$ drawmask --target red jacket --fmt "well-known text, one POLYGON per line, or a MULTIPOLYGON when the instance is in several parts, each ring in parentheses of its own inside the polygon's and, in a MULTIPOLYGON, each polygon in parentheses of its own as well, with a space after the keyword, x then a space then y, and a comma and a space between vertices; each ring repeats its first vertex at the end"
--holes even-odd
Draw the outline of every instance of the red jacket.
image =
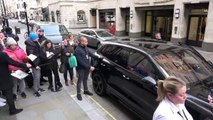
MULTIPOLYGON (((13 59, 15 61, 23 63, 25 63, 29 60, 26 59, 27 55, 24 51, 25 50, 23 50, 19 47, 17 47, 16 50, 12 50, 8 48, 6 48, 2 51, 6 53, 7 53, 9 57, 13 59)), ((15 71, 21 69, 21 68, 10 65, 9 64, 9 69, 15 71)))

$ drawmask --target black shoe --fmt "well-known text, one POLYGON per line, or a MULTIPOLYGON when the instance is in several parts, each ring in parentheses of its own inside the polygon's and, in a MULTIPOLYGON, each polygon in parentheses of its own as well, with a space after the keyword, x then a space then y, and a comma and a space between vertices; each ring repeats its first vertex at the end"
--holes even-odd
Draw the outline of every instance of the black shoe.
POLYGON ((89 91, 84 91, 84 94, 92 96, 94 94, 89 91))
POLYGON ((34 93, 35 97, 40 97, 41 96, 39 92, 38 91, 34 93))
POLYGON ((48 88, 50 91, 53 87, 54 86, 49 86, 48 88))
POLYGON ((81 94, 77 94, 77 99, 80 101, 82 101, 82 97, 81 94))
POLYGON ((15 102, 17 99, 17 95, 13 94, 13 98, 15 102))
POLYGON ((25 92, 22 92, 21 95, 21 97, 25 99, 27 95, 26 96, 25 92))
POLYGON ((47 82, 49 81, 43 78, 39 81, 43 82, 47 82))
POLYGON ((63 86, 59 81, 58 85, 61 89, 63 86))
POLYGON ((23 109, 16 109, 12 111, 10 111, 10 115, 14 115, 23 111, 23 109))
POLYGON ((45 90, 41 88, 40 89, 39 87, 38 92, 42 92, 40 93, 45 92, 45 90))

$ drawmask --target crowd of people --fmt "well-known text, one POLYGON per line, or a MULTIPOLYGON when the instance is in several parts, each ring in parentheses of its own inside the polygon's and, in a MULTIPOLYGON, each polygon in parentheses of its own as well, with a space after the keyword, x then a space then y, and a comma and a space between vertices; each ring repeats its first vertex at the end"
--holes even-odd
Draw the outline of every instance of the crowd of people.
MULTIPOLYGON (((76 68, 76 73, 78 78, 77 83, 77 99, 81 101, 82 100, 81 91, 81 84, 83 83, 84 92, 83 93, 87 95, 93 95, 93 93, 89 91, 87 84, 89 73, 95 69, 91 64, 91 58, 100 59, 95 57, 89 50, 87 46, 88 42, 87 38, 81 36, 78 43, 74 38, 72 34, 68 35, 63 41, 58 50, 55 49, 52 41, 47 39, 44 35, 44 29, 38 29, 36 33, 31 32, 26 40, 25 39, 26 50, 23 50, 18 44, 18 37, 11 32, 11 28, 6 29, 1 31, 0 34, 0 79, 0 91, 2 94, 0 97, 0 107, 6 106, 6 101, 9 107, 9 114, 12 115, 16 114, 22 111, 24 109, 16 109, 14 101, 16 100, 19 93, 22 98, 27 98, 25 80, 21 80, 11 75, 14 71, 20 70, 28 73, 29 69, 33 70, 32 71, 32 80, 34 92, 35 97, 40 97, 42 92, 46 91, 40 87, 42 81, 44 76, 47 76, 49 84, 48 90, 54 92, 60 91, 63 86, 60 79, 58 70, 59 66, 57 59, 60 53, 60 59, 61 63, 60 66, 64 65, 63 75, 65 84, 67 86, 74 84, 74 71, 73 73, 74 68, 69 66, 69 57, 73 55, 75 56, 78 64, 76 68), (33 60, 28 56, 33 55, 37 58, 33 60), (69 74, 69 80, 67 72, 69 74)), ((170 77, 164 80, 158 80, 158 89, 157 91, 158 95, 157 99, 160 103, 153 116, 153 120, 160 120, 177 119, 192 120, 193 118, 187 110, 184 104, 186 99, 186 85, 183 81, 178 78, 170 77)), ((212 97, 208 95, 209 102, 213 107, 212 97)))
POLYGON ((86 37, 81 37, 79 40, 79 44, 74 38, 72 34, 69 34, 63 41, 57 50, 50 39, 49 41, 44 35, 44 29, 38 29, 36 33, 30 32, 26 40, 25 39, 26 50, 24 50, 19 46, 17 36, 13 34, 11 28, 6 28, 0 32, 0 68, 0 92, 2 93, 0 97, 0 107, 6 106, 6 100, 9 107, 9 112, 11 115, 16 114, 22 111, 24 109, 16 109, 14 101, 17 100, 17 96, 20 95, 23 99, 27 98, 26 90, 27 82, 32 82, 34 93, 35 97, 40 97, 41 93, 45 91, 42 87, 41 89, 42 81, 49 82, 48 90, 53 92, 57 92, 61 90, 63 86, 58 73, 59 65, 57 59, 60 54, 60 65, 64 65, 63 75, 65 84, 67 86, 74 84, 74 71, 73 73, 74 68, 70 66, 68 60, 70 56, 75 55, 78 65, 76 68, 78 78, 77 83, 77 96, 78 100, 82 100, 80 89, 81 89, 81 84, 83 81, 84 90, 84 94, 89 95, 94 95, 88 89, 87 85, 87 81, 89 72, 94 70, 95 68, 90 65, 91 57, 95 57, 94 56, 87 47, 88 42, 86 37), (31 81, 27 81, 13 76, 10 74, 17 71, 20 70, 24 72, 32 75, 31 81), (49 80, 44 80, 45 75, 49 80), (29 57, 33 55, 35 59, 29 57), (67 73, 69 72, 69 80, 67 73), (31 73, 29 72, 31 68, 31 73))

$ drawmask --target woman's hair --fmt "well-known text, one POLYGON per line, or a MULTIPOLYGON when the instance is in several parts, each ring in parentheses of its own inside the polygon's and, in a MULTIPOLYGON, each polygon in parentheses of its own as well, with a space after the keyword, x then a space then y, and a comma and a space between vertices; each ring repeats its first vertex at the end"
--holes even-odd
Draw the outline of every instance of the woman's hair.
POLYGON ((53 47, 53 44, 51 40, 47 40, 45 41, 43 46, 46 48, 48 43, 51 43, 52 46, 50 47, 53 47))
POLYGON ((74 36, 72 34, 68 34, 67 38, 70 39, 71 36, 74 36))
POLYGON ((186 83, 182 80, 178 78, 174 77, 169 77, 164 80, 158 80, 158 84, 157 95, 158 93, 157 101, 161 101, 166 97, 167 93, 170 93, 174 95, 175 94, 179 91, 178 90, 184 86, 186 86, 186 83))

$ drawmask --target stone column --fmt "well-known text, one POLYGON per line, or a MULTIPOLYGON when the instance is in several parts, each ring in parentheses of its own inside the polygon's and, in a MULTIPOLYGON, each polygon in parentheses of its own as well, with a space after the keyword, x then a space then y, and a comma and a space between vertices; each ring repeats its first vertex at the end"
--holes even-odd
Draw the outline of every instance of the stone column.
POLYGON ((126 20, 125 16, 126 18, 126 13, 123 13, 119 7, 116 7, 116 35, 119 36, 124 36, 125 34, 125 18, 126 20))
POLYGON ((141 37, 142 29, 142 19, 143 21, 142 17, 142 13, 140 11, 136 11, 134 6, 133 4, 130 8, 130 31, 129 36, 130 38, 134 38, 141 37))
POLYGON ((96 28, 99 29, 99 22, 100 24, 99 15, 99 11, 100 10, 96 9, 96 28))
POLYGON ((204 49, 204 50, 213 52, 213 26, 212 28, 213 24, 213 0, 210 0, 209 2, 209 6, 208 11, 207 20, 205 32, 204 40, 202 44, 202 49, 204 49))
POLYGON ((185 43, 187 35, 188 18, 189 14, 187 10, 185 10, 183 1, 181 0, 176 0, 175 3, 174 10, 173 21, 172 36, 171 41, 175 43, 181 42, 185 43), (175 15, 175 11, 176 13, 179 9, 179 17, 176 17, 175 15))

